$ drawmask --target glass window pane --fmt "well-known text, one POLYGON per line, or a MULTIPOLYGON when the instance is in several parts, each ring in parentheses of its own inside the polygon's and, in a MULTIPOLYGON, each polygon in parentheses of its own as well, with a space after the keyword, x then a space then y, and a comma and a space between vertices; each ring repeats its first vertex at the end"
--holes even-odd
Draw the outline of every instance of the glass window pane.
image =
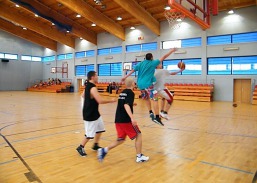
POLYGON ((86 57, 86 52, 84 51, 80 52, 76 52, 75 55, 76 58, 82 58, 86 57))
POLYGON ((244 33, 236 34, 232 35, 232 43, 236 43, 251 42, 256 42, 257 40, 257 32, 253 32, 249 33, 244 33))
POLYGON ((253 74, 257 74, 257 67, 256 69, 257 61, 257 56, 245 56, 243 57, 233 57, 232 60, 232 74, 249 75, 253 74))
POLYGON ((154 43, 146 43, 142 44, 142 51, 148 51, 153 50, 157 50, 157 42, 152 42, 154 43))
POLYGON ((75 72, 76 76, 86 76, 86 66, 84 65, 79 65, 75 67, 75 72))
POLYGON ((21 60, 30 61, 32 60, 32 57, 30 56, 22 55, 21 58, 21 60))
POLYGON ((110 64, 98 64, 98 75, 101 76, 110 76, 110 64))
POLYGON ((122 46, 118 46, 120 47, 115 47, 111 48, 111 53, 114 54, 118 54, 122 53, 122 46))
POLYGON ((4 53, 0 53, 0 58, 4 58, 4 53))
POLYGON ((73 58, 73 54, 71 53, 67 53, 66 55, 66 59, 72 59, 73 58))
POLYGON ((122 76, 122 63, 112 63, 111 66, 111 76, 122 76))
POLYGON ((141 50, 141 44, 136 44, 134 45, 127 45, 126 48, 126 52, 140 52, 141 50))
POLYGON ((35 61, 42 61, 42 57, 40 57, 32 56, 32 59, 30 60, 35 61))
POLYGON ((172 41, 163 41, 162 44, 162 49, 166 49, 177 48, 181 48, 181 40, 176 40, 172 41))
POLYGON ((181 47, 183 48, 188 47, 192 47, 201 46, 201 38, 191 38, 189 39, 185 39, 181 40, 181 47))
POLYGON ((86 74, 90 71, 94 71, 94 64, 90 64, 92 65, 86 65, 86 74))
POLYGON ((231 75, 231 57, 223 57, 221 58, 208 58, 208 69, 207 74, 210 75, 231 75))
POLYGON ((106 55, 110 54, 110 48, 105 48, 101 49, 98 49, 98 55, 106 55))
POLYGON ((199 58, 195 59, 187 59, 181 60, 185 63, 186 67, 184 71, 183 70, 182 75, 201 75, 202 67, 201 59, 199 58))
POLYGON ((18 59, 18 55, 16 54, 9 54, 5 53, 5 58, 8 59, 12 59, 17 60, 18 59))
POLYGON ((178 62, 182 61, 180 60, 164 60, 163 63, 163 69, 169 70, 170 72, 174 72, 179 70, 178 65, 177 67, 178 62))
POLYGON ((57 60, 64 60, 65 58, 65 54, 59 54, 61 55, 57 55, 57 60))
POLYGON ((207 37, 207 45, 217 45, 224 44, 228 44, 232 43, 231 36, 232 35, 222 35, 218 36, 211 36, 207 37))
POLYGON ((95 50, 88 50, 90 51, 86 51, 86 57, 93 57, 95 54, 95 50))

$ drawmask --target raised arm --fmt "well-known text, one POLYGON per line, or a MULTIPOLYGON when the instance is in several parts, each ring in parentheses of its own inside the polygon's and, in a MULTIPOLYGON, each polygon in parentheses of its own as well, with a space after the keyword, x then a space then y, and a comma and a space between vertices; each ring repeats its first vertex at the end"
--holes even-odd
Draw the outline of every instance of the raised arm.
POLYGON ((135 72, 136 71, 132 69, 128 74, 121 79, 122 82, 126 80, 125 79, 135 72))
POLYGON ((176 48, 172 48, 170 51, 161 58, 160 57, 160 62, 162 62, 164 60, 170 55, 177 50, 176 48))
POLYGON ((175 72, 171 72, 170 75, 175 75, 185 70, 185 68, 181 69, 180 70, 175 72))

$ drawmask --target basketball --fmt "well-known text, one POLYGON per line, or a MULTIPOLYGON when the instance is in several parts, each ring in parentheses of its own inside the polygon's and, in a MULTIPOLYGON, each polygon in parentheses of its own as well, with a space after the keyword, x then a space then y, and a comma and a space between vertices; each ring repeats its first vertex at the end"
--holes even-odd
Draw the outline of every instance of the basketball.
POLYGON ((184 69, 185 69, 185 63, 181 61, 180 61, 177 66, 179 67, 177 68, 184 69))

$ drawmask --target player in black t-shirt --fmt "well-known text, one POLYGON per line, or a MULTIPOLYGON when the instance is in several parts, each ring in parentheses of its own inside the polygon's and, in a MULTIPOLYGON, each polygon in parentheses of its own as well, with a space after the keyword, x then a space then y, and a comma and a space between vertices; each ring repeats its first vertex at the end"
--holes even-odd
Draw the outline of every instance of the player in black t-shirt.
POLYGON ((87 155, 84 149, 84 147, 89 140, 95 138, 95 142, 93 147, 91 149, 96 150, 100 148, 98 145, 100 138, 102 132, 105 132, 104 124, 98 108, 100 103, 101 104, 109 103, 117 101, 114 99, 110 100, 106 100, 102 99, 102 98, 98 92, 95 83, 99 82, 98 81, 98 77, 96 72, 94 71, 89 71, 87 75, 88 81, 88 82, 85 88, 84 95, 83 116, 84 123, 85 127, 85 137, 82 141, 80 145, 76 149, 81 156, 85 156, 87 155))
POLYGON ((131 78, 127 78, 125 81, 126 89, 121 92, 118 99, 118 103, 116 111, 115 122, 116 129, 117 133, 117 140, 107 147, 98 149, 98 158, 100 162, 103 161, 104 158, 108 151, 123 143, 125 139, 128 135, 131 140, 136 139, 135 141, 136 153, 137 153, 136 162, 141 162, 148 161, 149 157, 143 155, 142 152, 142 135, 137 125, 137 122, 134 117, 133 114, 134 96, 133 87, 134 89, 134 80, 131 78))

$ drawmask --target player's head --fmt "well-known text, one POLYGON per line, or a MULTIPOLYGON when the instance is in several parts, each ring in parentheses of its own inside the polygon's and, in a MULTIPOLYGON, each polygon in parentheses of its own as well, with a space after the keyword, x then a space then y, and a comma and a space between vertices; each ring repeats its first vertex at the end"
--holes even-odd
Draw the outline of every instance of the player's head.
POLYGON ((153 56, 152 53, 147 53, 145 59, 148 60, 153 60, 153 56))
POLYGON ((127 88, 131 88, 132 86, 132 89, 135 85, 134 80, 132 78, 128 78, 125 80, 125 84, 127 88))
POLYGON ((93 81, 94 82, 98 82, 98 77, 96 71, 89 71, 87 75, 87 79, 93 81))

